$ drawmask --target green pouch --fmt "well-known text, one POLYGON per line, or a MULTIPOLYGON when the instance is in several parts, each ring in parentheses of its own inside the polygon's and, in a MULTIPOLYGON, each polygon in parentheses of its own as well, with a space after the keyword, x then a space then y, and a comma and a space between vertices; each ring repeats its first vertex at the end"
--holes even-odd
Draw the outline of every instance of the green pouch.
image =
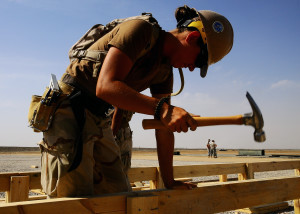
POLYGON ((43 96, 33 95, 31 101, 29 109, 28 117, 29 127, 33 128, 35 132, 43 132, 48 130, 51 124, 55 111, 57 107, 57 103, 54 102, 50 104, 52 105, 47 105, 45 101, 45 96, 48 92, 50 88, 47 88, 43 96))
POLYGON ((60 81, 59 82, 60 91, 59 92, 55 92, 53 91, 47 87, 43 95, 44 96, 33 95, 31 101, 29 109, 28 117, 29 127, 33 128, 35 132, 44 132, 48 130, 50 126, 54 116, 54 114, 60 103, 65 99, 73 92, 74 88, 74 87, 60 81))

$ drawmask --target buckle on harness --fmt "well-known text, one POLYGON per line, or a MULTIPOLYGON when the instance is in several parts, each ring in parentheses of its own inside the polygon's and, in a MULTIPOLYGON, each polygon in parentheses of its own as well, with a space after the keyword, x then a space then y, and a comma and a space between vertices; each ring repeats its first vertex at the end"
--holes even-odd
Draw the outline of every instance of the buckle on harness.
POLYGON ((78 58, 82 58, 86 56, 87 52, 86 50, 76 50, 74 51, 72 56, 78 58))

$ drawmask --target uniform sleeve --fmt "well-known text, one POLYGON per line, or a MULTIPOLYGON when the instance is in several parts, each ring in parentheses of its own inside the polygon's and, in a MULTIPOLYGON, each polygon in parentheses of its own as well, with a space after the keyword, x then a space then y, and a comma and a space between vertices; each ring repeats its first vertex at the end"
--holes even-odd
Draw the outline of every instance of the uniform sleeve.
POLYGON ((153 28, 149 23, 143 20, 131 20, 120 24, 116 27, 117 32, 109 43, 108 46, 113 46, 119 49, 123 52, 131 59, 133 63, 135 63, 140 54, 148 48, 151 41, 151 39, 153 28))

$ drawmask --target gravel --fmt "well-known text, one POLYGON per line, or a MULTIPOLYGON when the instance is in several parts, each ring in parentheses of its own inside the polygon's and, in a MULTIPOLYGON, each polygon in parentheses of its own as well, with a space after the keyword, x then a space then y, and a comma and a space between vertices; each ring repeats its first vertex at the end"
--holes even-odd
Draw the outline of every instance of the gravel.
POLYGON ((36 171, 40 171, 40 155, 36 154, 0 154, 0 172, 21 172, 36 171), (38 167, 36 168, 32 168, 32 166, 38 167))

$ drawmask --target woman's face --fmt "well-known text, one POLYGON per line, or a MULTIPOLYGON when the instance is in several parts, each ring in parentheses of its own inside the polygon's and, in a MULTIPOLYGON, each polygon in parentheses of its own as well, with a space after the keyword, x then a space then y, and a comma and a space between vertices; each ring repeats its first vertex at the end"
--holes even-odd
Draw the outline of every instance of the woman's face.
POLYGON ((173 67, 178 68, 189 68, 190 71, 193 71, 195 68, 195 62, 200 52, 200 48, 197 44, 197 39, 193 38, 195 39, 187 39, 183 41, 182 40, 182 45, 176 49, 173 53, 171 57, 171 63, 173 67))

